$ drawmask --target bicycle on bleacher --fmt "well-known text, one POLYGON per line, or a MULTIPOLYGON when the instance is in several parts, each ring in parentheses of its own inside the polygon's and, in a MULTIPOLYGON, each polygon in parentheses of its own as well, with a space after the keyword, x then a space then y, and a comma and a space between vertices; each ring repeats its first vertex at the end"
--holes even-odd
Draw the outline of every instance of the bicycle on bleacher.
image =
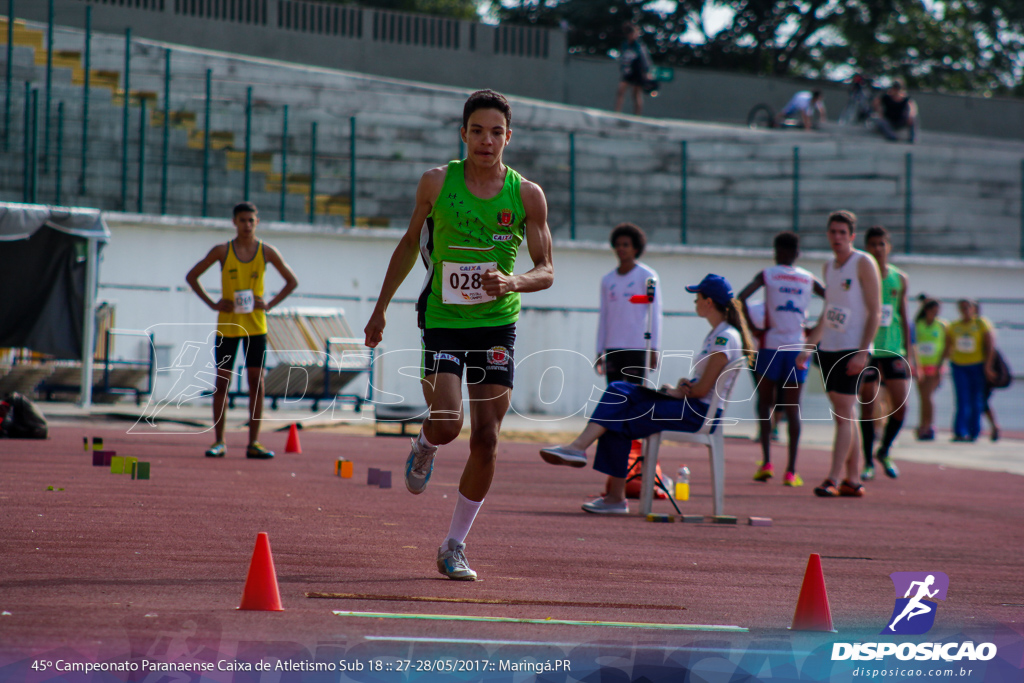
POLYGON ((855 74, 851 81, 847 102, 837 122, 842 125, 867 125, 873 117, 873 104, 877 91, 871 79, 860 74, 855 74))
POLYGON ((802 91, 793 96, 782 111, 778 112, 766 103, 760 103, 754 106, 747 115, 747 126, 752 129, 780 129, 791 128, 806 129, 808 122, 811 129, 818 129, 821 122, 826 117, 820 91, 802 91), (805 123, 805 111, 809 121, 805 123))

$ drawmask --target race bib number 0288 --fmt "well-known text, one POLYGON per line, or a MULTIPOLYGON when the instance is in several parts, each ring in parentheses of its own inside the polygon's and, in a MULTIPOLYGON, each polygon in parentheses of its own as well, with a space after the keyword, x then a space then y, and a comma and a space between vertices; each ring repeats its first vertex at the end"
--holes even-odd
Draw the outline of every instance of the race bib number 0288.
POLYGON ((496 262, 466 264, 462 263, 444 262, 442 276, 442 300, 444 304, 463 305, 470 305, 492 301, 496 298, 489 295, 484 291, 482 284, 482 277, 487 271, 496 269, 496 262))

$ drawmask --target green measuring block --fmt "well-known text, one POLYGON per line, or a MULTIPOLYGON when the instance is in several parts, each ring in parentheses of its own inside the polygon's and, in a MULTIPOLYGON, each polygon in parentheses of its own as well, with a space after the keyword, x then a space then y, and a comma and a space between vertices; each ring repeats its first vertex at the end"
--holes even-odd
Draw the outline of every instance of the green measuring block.
POLYGON ((150 463, 142 461, 143 462, 137 461, 132 463, 132 470, 131 472, 133 480, 150 480, 150 463))

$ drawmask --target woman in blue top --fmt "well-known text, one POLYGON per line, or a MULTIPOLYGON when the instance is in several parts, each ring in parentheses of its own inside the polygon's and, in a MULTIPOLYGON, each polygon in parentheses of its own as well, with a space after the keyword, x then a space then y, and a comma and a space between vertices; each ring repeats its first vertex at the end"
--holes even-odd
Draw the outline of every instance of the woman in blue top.
POLYGON ((540 449, 541 457, 550 464, 583 468, 586 464, 586 449, 597 440, 594 469, 610 476, 607 495, 582 505, 584 511, 597 514, 628 514, 625 488, 631 442, 661 431, 697 432, 704 424, 713 391, 727 397, 736 378, 736 372, 722 377, 722 372, 728 363, 745 355, 750 359, 754 348, 741 312, 742 308, 727 279, 710 273, 697 285, 685 287, 688 292, 696 293, 696 313, 708 322, 712 329, 705 339, 700 353, 693 363, 693 378, 681 379, 676 385, 663 387, 661 392, 623 382, 612 382, 606 390, 583 432, 571 444, 540 449))

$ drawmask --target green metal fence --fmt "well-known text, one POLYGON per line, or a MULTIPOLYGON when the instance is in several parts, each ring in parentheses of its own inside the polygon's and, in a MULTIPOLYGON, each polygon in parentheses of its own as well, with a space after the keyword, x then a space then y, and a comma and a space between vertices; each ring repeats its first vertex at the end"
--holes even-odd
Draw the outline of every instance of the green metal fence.
MULTIPOLYGON (((96 81, 90 7, 84 7, 86 29, 81 39, 84 87, 69 87, 54 79, 54 16, 47 27, 45 83, 18 81, 13 68, 13 22, 8 22, 3 111, 3 164, 10 180, 0 190, 3 199, 84 205, 107 209, 224 217, 239 199, 255 200, 278 219, 345 226, 406 227, 418 174, 466 151, 461 138, 445 143, 405 143, 428 137, 432 131, 397 129, 372 117, 299 106, 277 85, 243 83, 218 72, 194 53, 181 53, 124 35, 119 78, 108 100, 96 81)), ((824 246, 823 221, 830 209, 849 208, 889 227, 904 253, 928 251, 937 234, 954 228, 936 223, 934 161, 926 149, 903 151, 896 147, 876 167, 849 170, 850 161, 822 143, 786 141, 786 133, 771 133, 776 144, 759 149, 740 141, 669 138, 665 132, 641 134, 555 130, 518 124, 506 161, 546 189, 550 224, 557 238, 601 239, 617 222, 632 221, 649 231, 654 241, 701 245, 765 246, 773 233, 789 228, 824 246)), ((1024 259, 1024 161, 1015 158, 997 169, 985 168, 987 187, 964 195, 964 204, 980 203, 997 188, 998 219, 1024 259)), ((960 190, 952 180, 940 198, 956 201, 960 190)), ((459 125, 455 119, 437 125, 450 126, 453 134, 459 125)))

